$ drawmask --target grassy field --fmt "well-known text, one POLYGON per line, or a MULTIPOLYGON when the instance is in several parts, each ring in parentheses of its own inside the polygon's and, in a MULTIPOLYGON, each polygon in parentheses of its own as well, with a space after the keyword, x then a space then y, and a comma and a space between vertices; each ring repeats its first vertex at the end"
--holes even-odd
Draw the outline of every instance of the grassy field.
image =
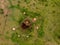
POLYGON ((60 45, 60 0, 0 0, 0 45, 60 45), (28 28, 23 29, 23 27, 21 27, 25 20, 29 20, 31 24, 28 28))

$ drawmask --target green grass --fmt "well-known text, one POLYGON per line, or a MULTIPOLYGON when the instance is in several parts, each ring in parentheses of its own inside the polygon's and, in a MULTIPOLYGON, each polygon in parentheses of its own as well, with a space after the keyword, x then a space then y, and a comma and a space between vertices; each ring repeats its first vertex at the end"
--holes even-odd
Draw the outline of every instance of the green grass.
POLYGON ((4 13, 3 9, 0 9, 0 14, 4 14, 4 13))
POLYGON ((60 40, 59 42, 60 38, 60 30, 58 30, 56 31, 55 29, 53 37, 56 42, 59 43, 60 43, 60 40))
MULTIPOLYGON (((31 45, 29 44, 28 44, 26 40, 28 39, 28 38, 21 36, 22 37, 18 37, 18 33, 17 32, 13 32, 15 33, 12 33, 11 39, 14 43, 15 42, 20 45, 31 45)), ((23 35, 23 34, 22 33, 22 35, 23 35)), ((30 35, 30 37, 31 37, 31 36, 30 35)))
MULTIPOLYGON (((45 23, 44 23, 46 21, 45 18, 47 19, 47 23, 46 23, 46 26, 48 26, 48 27, 46 27, 46 31, 48 32, 50 30, 50 24, 49 24, 50 22, 48 22, 48 21, 51 21, 52 23, 56 23, 54 22, 56 18, 59 18, 56 16, 55 19, 51 19, 50 17, 48 17, 49 15, 54 18, 54 16, 53 15, 55 15, 55 13, 56 13, 56 15, 57 15, 57 12, 55 12, 53 11, 53 14, 52 13, 51 10, 55 10, 55 7, 52 7, 52 4, 56 4, 57 6, 60 6, 60 4, 59 4, 60 2, 56 0, 56 1, 48 2, 48 3, 46 3, 47 2, 47 0, 38 0, 38 1, 36 0, 37 1, 37 3, 35 2, 34 3, 36 4, 35 6, 37 6, 38 7, 38 9, 35 9, 35 11, 32 11, 29 8, 32 8, 33 6, 32 7, 28 7, 31 6, 29 5, 31 3, 32 4, 33 2, 31 2, 31 0, 24 0, 21 3, 23 3, 24 2, 24 6, 22 6, 18 4, 16 5, 15 4, 14 5, 12 4, 11 0, 9 0, 10 4, 9 8, 11 10, 11 15, 9 15, 9 19, 10 19, 13 28, 13 24, 12 23, 16 24, 14 26, 18 28, 16 29, 17 30, 11 33, 11 38, 10 39, 12 40, 12 42, 16 43, 17 45, 46 45, 46 44, 44 44, 43 39, 42 38, 46 38, 44 36, 46 36, 46 34, 45 34, 46 32, 44 32, 45 31, 45 27, 44 27, 45 26, 45 23), (25 29, 26 31, 24 32, 22 31, 23 29, 21 29, 21 27, 20 28, 21 24, 27 18, 31 20, 31 23, 32 23, 31 28, 25 29), (34 35, 35 33, 34 31, 36 31, 34 30, 34 26, 38 25, 37 26, 40 26, 39 29, 37 30, 37 37, 35 37, 36 35, 34 35), (32 20, 33 18, 37 18, 37 21, 36 22, 32 22, 32 20), (18 37, 18 34, 20 34, 21 35, 21 37, 18 37), (27 6, 26 7, 24 7, 26 2, 26 3, 27 6), (43 2, 43 4, 42 3, 38 3, 38 2, 43 2), (29 38, 26 37, 28 34, 29 38), (24 12, 26 12, 26 14, 23 14, 24 12), (52 3, 51 5, 50 3, 52 3), (47 6, 46 8, 45 6, 47 6), (25 35, 24 37, 23 35, 25 35), (41 8, 43 8, 41 9, 41 8), (38 11, 38 10, 40 10, 38 11), (40 12, 42 12, 40 13, 40 12), (16 13, 18 13, 16 14, 16 13), (44 17, 46 17, 44 18, 44 17), (15 23, 15 22, 17 22, 15 23), (24 1, 25 1, 25 2, 24 1), (52 2, 53 2, 53 3, 52 2), (46 4, 46 5, 45 5, 46 4), (47 4, 48 4, 48 5, 47 4), (39 5, 39 6, 38 6, 39 5), (41 7, 40 7, 41 6, 41 7), (39 9, 40 8, 40 9, 39 9), (51 9, 52 8, 52 9, 51 9), (54 8, 54 9, 53 8, 54 8), (18 12, 17 12, 18 11, 18 12), (38 11, 38 12, 37 11, 38 11), (39 12, 40 11, 40 12, 39 12), (12 20, 12 21, 11 20, 12 20), (54 21, 53 20, 54 20, 54 21), (17 24, 17 25, 16 25, 17 24), (48 25, 49 25, 49 26, 48 25), (48 31, 47 31, 48 30, 48 31)), ((58 38, 60 37, 60 31, 56 29, 55 32, 53 34, 55 38, 54 39, 59 40, 58 38), (56 31, 57 30, 57 31, 56 31)), ((6 39, 9 39, 9 37, 8 36, 5 36, 6 39)), ((57 9, 56 11, 58 11, 57 9)), ((58 12, 59 14, 60 12, 58 12)), ((53 29, 54 27, 52 27, 53 29)), ((9 33, 7 32, 7 34, 9 33)), ((51 1, 51 0, 48 0, 51 1)), ((49 32, 48 35, 49 35, 49 32)), ((49 37, 47 36, 47 37, 49 37)), ((53 36, 52 37, 53 38, 53 36)), ((45 39, 45 40, 47 40, 45 39)), ((56 21, 57 22, 57 21, 56 21)), ((60 41, 59 42, 60 42, 60 41)))
POLYGON ((41 19, 40 21, 41 25, 39 29, 38 30, 38 35, 39 37, 43 37, 44 35, 44 19, 41 19))
MULTIPOLYGON (((42 15, 40 13, 36 12, 29 11, 27 8, 15 6, 13 7, 12 8, 12 9, 15 8, 20 10, 21 14, 19 14, 19 17, 17 18, 19 18, 17 22, 20 26, 22 22, 22 20, 23 22, 25 18, 29 17, 30 18, 34 18, 34 17, 38 18, 42 15), (26 13, 24 16, 23 12, 27 12, 26 13)), ((23 33, 23 34, 27 35, 31 35, 32 36, 32 34, 31 34, 34 30, 34 24, 37 24, 35 25, 40 24, 41 26, 38 31, 38 35, 39 37, 43 37, 44 35, 43 27, 44 25, 44 20, 42 16, 41 18, 43 19, 39 21, 38 19, 36 22, 37 23, 32 23, 32 29, 25 29, 28 30, 23 33)), ((18 43, 20 45, 28 45, 26 44, 30 45, 27 43, 26 42, 26 37, 22 38, 19 38, 17 37, 18 33, 19 32, 15 33, 12 33, 11 40, 14 42, 18 43), (25 39, 25 42, 21 40, 24 39, 25 39), (22 43, 23 42, 25 43, 22 43)), ((16 18, 14 18, 14 14, 12 14, 13 16, 12 15, 13 20, 16 20, 16 18)), ((28 39, 27 37, 28 42, 30 40, 31 40, 32 37, 28 39)), ((17 29, 20 30, 21 32, 21 29, 17 29)), ((39 44, 37 43, 36 43, 37 45, 39 44)), ((31 42, 30 44, 32 44, 31 42)))
POLYGON ((32 45, 44 45, 43 41, 38 39, 34 42, 34 44, 32 45))
POLYGON ((25 1, 28 5, 31 1, 32 0, 24 0, 24 3, 25 1))

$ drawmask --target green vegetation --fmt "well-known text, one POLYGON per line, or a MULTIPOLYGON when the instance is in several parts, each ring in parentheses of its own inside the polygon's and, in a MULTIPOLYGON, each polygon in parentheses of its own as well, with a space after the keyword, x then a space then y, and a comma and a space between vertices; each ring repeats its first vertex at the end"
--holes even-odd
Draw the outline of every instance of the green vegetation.
POLYGON ((36 12, 29 11, 27 8, 22 8, 20 9, 22 13, 25 12, 26 12, 26 16, 28 17, 29 16, 34 18, 35 17, 39 17, 40 15, 40 13, 36 12))
POLYGON ((0 42, 0 45, 4 45, 6 44, 4 44, 6 40, 6 43, 10 41, 11 41, 10 44, 9 43, 7 44, 5 45, 15 45, 15 44, 18 45, 53 45, 58 44, 56 45, 60 44, 60 24, 59 26, 60 22, 60 18, 59 20, 60 16, 60 8, 59 10, 60 6, 60 1, 58 0, 9 0, 4 2, 7 2, 3 4, 7 5, 6 6, 6 9, 8 12, 6 16, 7 16, 6 18, 4 14, 3 16, 2 14, 4 13, 5 14, 5 12, 3 11, 6 11, 1 8, 0 11, 0 24, 1 22, 0 29, 0 39, 3 41, 0 41, 4 43, 2 44, 0 42), (25 22, 25 19, 27 19, 31 22, 29 23, 30 22, 25 22), (23 30, 22 25, 22 23, 24 27, 25 26, 29 28, 24 28, 23 30), (11 44, 11 42, 14 43, 14 44, 11 44), (30 24, 32 25, 29 25, 30 24), (27 25, 29 26, 26 26, 27 25))
POLYGON ((56 4, 55 5, 60 7, 60 1, 58 0, 54 0, 52 1, 56 4))
POLYGON ((60 43, 59 39, 60 41, 60 30, 56 30, 58 31, 54 31, 54 38, 56 42, 57 40, 57 43, 60 43))
POLYGON ((27 4, 30 3, 31 0, 25 0, 23 1, 27 3, 27 4))
POLYGON ((12 41, 14 42, 18 42, 19 41, 18 34, 17 33, 13 33, 11 37, 12 41))
POLYGON ((0 14, 3 14, 4 13, 3 9, 0 9, 0 14))
MULTIPOLYGON (((33 38, 32 34, 34 32, 34 26, 36 24, 37 25, 37 24, 40 24, 41 25, 41 27, 40 26, 37 32, 38 32, 38 35, 39 37, 43 37, 44 36, 43 26, 44 26, 44 20, 40 13, 36 12, 29 11, 27 8, 15 5, 14 7, 11 7, 13 9, 13 8, 19 9, 21 13, 21 14, 19 14, 19 17, 18 17, 19 19, 17 20, 18 25, 21 26, 21 24, 24 21, 24 19, 26 19, 28 16, 31 20, 32 18, 36 17, 38 20, 35 23, 32 23, 31 28, 28 28, 28 29, 27 28, 25 32, 22 32, 21 30, 23 29, 17 29, 20 30, 23 34, 20 35, 26 34, 25 35, 29 35, 29 37, 31 37, 31 39, 33 38), (41 17, 42 19, 41 20, 38 18, 41 17), (26 14, 23 14, 25 12, 26 14), (39 21, 40 20, 40 21, 39 21)), ((17 33, 12 33, 11 39, 13 42, 15 42, 21 45, 24 45, 29 43, 26 43, 26 40, 28 40, 29 42, 30 38, 27 38, 25 37, 23 38, 22 36, 21 38, 18 38, 17 34, 18 35, 18 32, 17 33), (21 40, 24 39, 25 40, 25 42, 21 40), (23 44, 21 43, 24 42, 23 44)), ((12 19, 15 20, 15 18, 12 19)), ((31 43, 31 44, 33 44, 31 43)), ((40 43, 40 44, 42 44, 40 43)), ((14 14, 13 14, 14 15, 14 14)), ((13 16, 14 17, 14 16, 13 16)), ((20 27, 21 28, 21 27, 20 27)), ((38 43, 37 43, 38 44, 38 43)), ((42 45, 43 45, 43 44, 42 45)))
POLYGON ((37 0, 43 2, 47 2, 47 0, 37 0))
POLYGON ((38 31, 38 33, 39 35, 37 36, 42 37, 44 36, 44 19, 41 19, 40 21, 41 25, 38 31))
POLYGON ((44 45, 43 41, 38 39, 34 41, 36 42, 32 45, 44 45))
MULTIPOLYGON (((28 39, 26 36, 28 35, 23 34, 25 35, 24 37, 22 33, 21 37, 18 37, 18 33, 17 32, 13 32, 15 33, 12 33, 11 39, 14 43, 15 42, 20 45, 27 45, 28 43, 27 43, 29 38, 32 36, 30 34, 28 39), (26 40, 27 40, 27 41, 26 42, 26 40)), ((29 45, 30 45, 31 44, 29 44, 29 45)))
POLYGON ((59 40, 60 36, 60 30, 58 31, 56 31, 55 34, 59 40))

